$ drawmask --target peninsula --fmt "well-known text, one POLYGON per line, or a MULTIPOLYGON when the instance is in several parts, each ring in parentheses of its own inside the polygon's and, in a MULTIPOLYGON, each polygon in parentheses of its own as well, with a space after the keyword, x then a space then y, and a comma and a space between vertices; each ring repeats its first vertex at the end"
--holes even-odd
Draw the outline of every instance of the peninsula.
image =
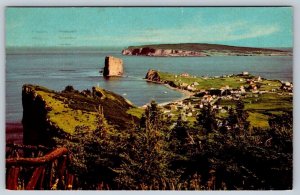
POLYGON ((151 56, 156 56, 160 57, 165 56, 165 57, 172 56, 188 56, 193 57, 193 56, 197 57, 218 56, 291 56, 292 52, 284 50, 274 49, 247 47, 242 47, 223 45, 218 44, 196 43, 181 43, 179 44, 158 44, 148 45, 134 46, 130 46, 122 51, 122 55, 151 56))
POLYGON ((284 82, 277 80, 271 80, 263 78, 259 76, 252 75, 246 71, 239 74, 226 75, 207 77, 194 76, 187 73, 175 74, 168 73, 155 70, 148 70, 145 79, 149 82, 166 85, 166 86, 182 92, 187 92, 189 95, 182 99, 175 101, 162 104, 160 105, 164 107, 164 112, 168 118, 169 116, 171 121, 176 122, 179 112, 188 122, 194 122, 202 108, 207 104, 211 104, 218 115, 222 120, 227 117, 230 109, 234 104, 234 102, 241 100, 245 105, 245 109, 249 115, 248 122, 249 120, 251 128, 269 128, 268 120, 275 115, 280 115, 284 113, 292 111, 293 85, 291 82, 284 82))

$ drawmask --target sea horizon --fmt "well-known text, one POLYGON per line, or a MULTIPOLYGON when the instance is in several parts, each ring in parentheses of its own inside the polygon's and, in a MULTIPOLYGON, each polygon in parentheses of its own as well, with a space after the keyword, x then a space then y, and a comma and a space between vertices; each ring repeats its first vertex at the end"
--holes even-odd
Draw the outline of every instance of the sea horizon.
MULTIPOLYGON (((54 53, 52 54, 59 53, 81 53, 96 52, 94 53, 106 51, 107 52, 121 53, 123 49, 125 49, 133 45, 129 45, 127 46, 118 46, 114 47, 102 46, 6 46, 5 50, 7 55, 16 54, 33 54, 54 53)), ((275 49, 284 51, 288 51, 292 52, 293 51, 293 47, 263 47, 259 46, 255 47, 251 47, 239 45, 231 45, 229 46, 243 47, 252 48, 271 49, 275 49)), ((139 46, 148 45, 148 44, 137 44, 133 46, 139 46)), ((181 43, 174 43, 177 44, 183 44, 181 43)), ((158 45, 156 44, 150 44, 151 45, 158 45)), ((166 44, 164 43, 158 43, 161 44, 166 44)), ((225 44, 221 44, 219 45, 223 45, 225 44)))

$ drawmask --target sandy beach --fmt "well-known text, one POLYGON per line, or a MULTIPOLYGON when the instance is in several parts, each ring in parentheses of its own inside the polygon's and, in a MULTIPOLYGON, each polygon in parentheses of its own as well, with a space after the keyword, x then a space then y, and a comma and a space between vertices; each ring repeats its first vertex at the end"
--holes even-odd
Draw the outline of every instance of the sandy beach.
MULTIPOLYGON (((151 83, 161 84, 168 88, 179 92, 183 94, 183 97, 175 99, 171 101, 164 102, 157 104, 160 106, 164 106, 170 103, 181 101, 190 97, 194 95, 195 93, 185 90, 176 88, 171 86, 168 84, 167 84, 156 82, 151 81, 147 80, 147 82, 153 82, 151 83)), ((141 108, 146 108, 148 104, 146 104, 140 107, 141 108)))
POLYGON ((163 85, 171 89, 179 92, 183 94, 183 97, 176 99, 172 101, 164 102, 157 105, 162 106, 163 106, 173 102, 176 102, 181 101, 190 97, 194 95, 194 93, 192 92, 190 92, 186 90, 180 89, 173 87, 169 86, 171 85, 165 84, 163 85))

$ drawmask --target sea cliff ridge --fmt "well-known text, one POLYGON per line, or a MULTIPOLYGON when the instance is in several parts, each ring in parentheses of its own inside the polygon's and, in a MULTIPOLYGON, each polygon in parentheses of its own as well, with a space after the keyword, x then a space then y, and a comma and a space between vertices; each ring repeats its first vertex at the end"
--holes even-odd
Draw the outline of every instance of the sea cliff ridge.
POLYGON ((181 44, 155 44, 151 45, 131 46, 127 48, 122 50, 122 55, 141 56, 146 56, 169 57, 178 57, 182 56, 193 57, 223 56, 291 56, 292 52, 291 51, 275 49, 264 48, 244 47, 232 46, 216 44, 198 43, 183 43, 181 44))

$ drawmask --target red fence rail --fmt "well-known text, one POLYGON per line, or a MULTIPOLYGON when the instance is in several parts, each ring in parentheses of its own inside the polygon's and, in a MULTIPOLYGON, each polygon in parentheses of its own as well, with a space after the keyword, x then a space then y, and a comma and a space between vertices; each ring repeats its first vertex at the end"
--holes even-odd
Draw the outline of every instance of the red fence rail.
POLYGON ((70 174, 67 168, 68 167, 69 159, 68 151, 65 147, 52 149, 41 146, 33 146, 11 145, 7 145, 6 172, 6 188, 10 190, 67 190, 65 189, 71 190, 74 178, 74 175, 70 174))

